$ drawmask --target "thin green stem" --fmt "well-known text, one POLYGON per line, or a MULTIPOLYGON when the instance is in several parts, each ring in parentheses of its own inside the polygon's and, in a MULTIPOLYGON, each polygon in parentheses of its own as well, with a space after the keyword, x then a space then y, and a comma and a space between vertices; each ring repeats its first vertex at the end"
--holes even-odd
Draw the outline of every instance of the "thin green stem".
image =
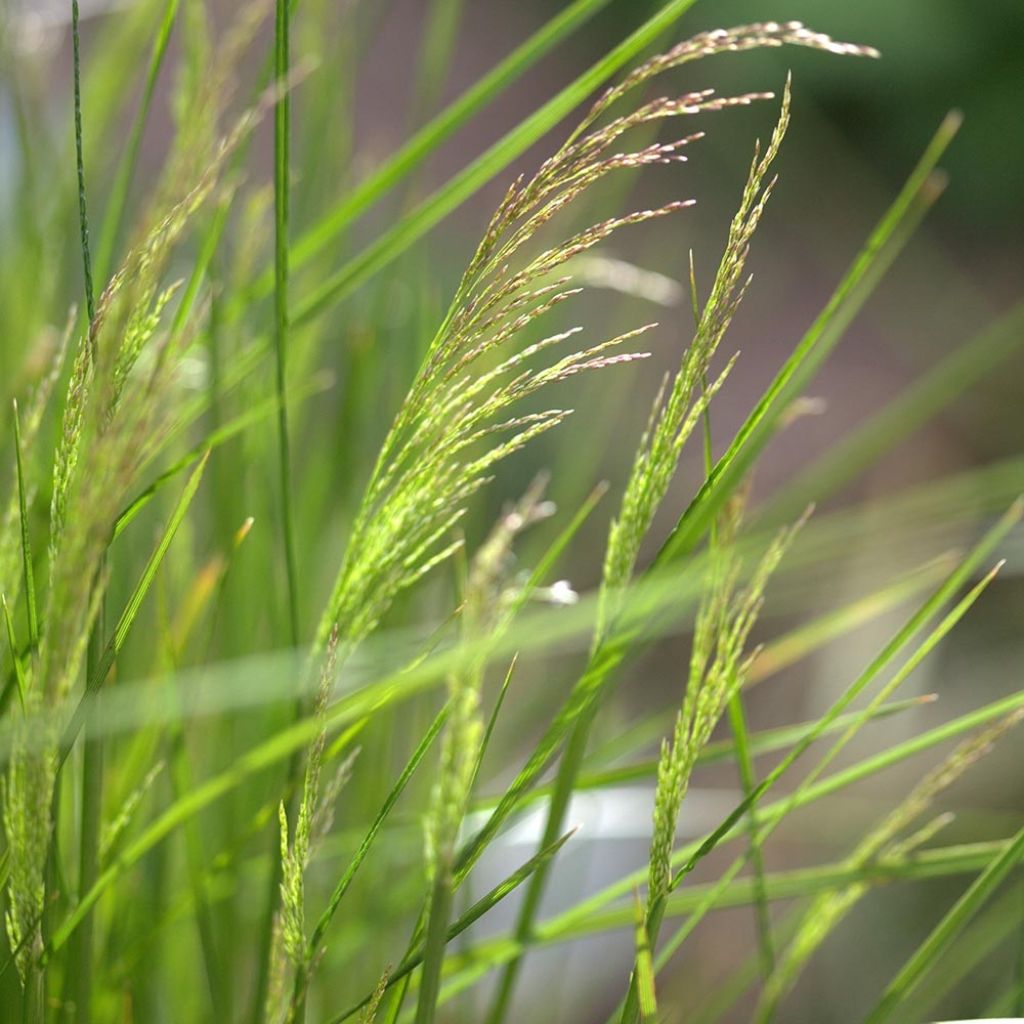
POLYGON ((89 225, 87 207, 84 160, 81 93, 80 43, 79 22, 79 0, 72 0, 72 37, 73 59, 74 121, 80 236, 83 265, 86 306, 90 327, 95 317, 95 298, 89 242, 89 225))
MULTIPOLYGON (((290 100, 287 81, 290 57, 290 5, 288 0, 275 0, 275 82, 279 90, 274 119, 274 190, 275 238, 274 341, 278 406, 279 479, 283 553, 285 561, 287 598, 291 646, 297 647, 299 642, 298 596, 293 528, 291 510, 291 470, 287 399, 288 295, 289 273, 288 255, 290 140, 290 100)), ((257 1022, 264 1018, 270 978, 274 920, 283 870, 276 835, 271 835, 270 872, 265 914, 262 922, 253 1018, 257 1022)), ((286 788, 288 792, 293 792, 301 770, 302 756, 298 750, 289 757, 286 788)), ((301 713, 301 700, 296 710, 301 713)))
POLYGON ((290 145, 290 99, 287 83, 290 60, 290 13, 288 0, 277 0, 275 27, 275 80, 280 91, 275 109, 274 128, 275 286, 274 298, 275 316, 274 342, 276 362, 276 383, 278 402, 279 477, 281 493, 282 540, 285 561, 290 640, 293 647, 299 646, 298 592, 294 537, 291 506, 292 482, 287 396, 288 302, 289 269, 288 258, 290 145))
MULTIPOLYGON (((102 736, 97 736, 86 743, 83 754, 81 830, 79 840, 79 893, 87 892, 96 882, 99 872, 98 860, 104 769, 102 736)), ((80 234, 89 340, 94 371, 99 360, 94 331, 96 311, 89 238, 89 225, 85 177, 81 93, 81 68, 78 0, 72 0, 73 81, 74 89, 74 122, 80 234)), ((68 953, 68 1010, 77 1024, 87 1024, 91 1020, 94 932, 94 918, 87 913, 68 953)), ((105 596, 100 596, 97 615, 89 637, 87 652, 87 674, 93 677, 103 657, 105 625, 105 596)), ((103 587, 108 566, 105 554, 94 579, 94 586, 103 587)), ((98 702, 91 711, 94 718, 99 716, 98 702)), ((58 823, 55 817, 53 824, 55 831, 58 823)))

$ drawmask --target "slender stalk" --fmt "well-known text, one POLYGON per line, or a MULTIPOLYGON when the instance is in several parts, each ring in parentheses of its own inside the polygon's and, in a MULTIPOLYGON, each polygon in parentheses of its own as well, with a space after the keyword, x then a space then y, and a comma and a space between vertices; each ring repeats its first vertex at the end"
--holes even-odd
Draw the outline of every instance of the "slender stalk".
MULTIPOLYGON (((289 272, 288 254, 290 139, 290 99, 287 87, 290 57, 290 0, 275 0, 275 44, 274 59, 275 81, 279 90, 274 119, 274 190, 275 236, 274 342, 278 407, 279 475, 281 509, 282 543, 285 562, 290 644, 295 648, 299 643, 299 625, 295 551, 291 506, 292 487, 287 398, 288 296, 289 272)), ((265 917, 262 923, 253 1019, 258 1022, 264 1018, 269 987, 275 915, 282 876, 282 868, 277 836, 273 834, 270 849, 270 875, 265 917)), ((302 763, 301 752, 295 751, 290 758, 287 773, 286 792, 294 793, 302 763)), ((301 713, 301 699, 296 708, 301 713)))
MULTIPOLYGON (((771 918, 765 891, 765 869, 759 838, 758 821, 755 798, 751 803, 747 818, 749 833, 749 854, 753 870, 753 882, 755 898, 755 920, 757 929, 759 958, 763 978, 769 977, 774 969, 775 957, 771 918)), ((737 758, 744 798, 749 798, 756 786, 756 780, 749 742, 749 736, 741 692, 737 692, 729 702, 728 711, 730 725, 735 739, 737 758)))
MULTIPOLYGON (((556 841, 560 833, 585 755, 591 725, 596 712, 596 705, 592 705, 577 721, 568 741, 553 784, 544 833, 537 848, 542 849, 556 841)), ((513 941, 524 950, 531 940, 547 878, 547 872, 542 867, 533 876, 526 888, 516 925, 513 941)), ((488 1019, 489 1024, 498 1024, 505 1019, 524 959, 518 956, 509 961, 501 977, 488 1019)))
POLYGON ((277 0, 275 28, 275 79, 280 90, 275 109, 274 128, 275 283, 274 302, 275 311, 274 340, 278 405, 279 472, 281 495, 282 542, 285 561, 290 640, 293 647, 299 644, 298 596, 294 539, 291 506, 292 491, 286 379, 286 363, 288 343, 288 281, 289 187, 290 151, 290 100, 287 88, 290 49, 289 38, 290 13, 288 0, 277 0))
POLYGON ((428 917, 428 924, 419 994, 414 1024, 433 1024, 440 990, 441 970, 443 965, 449 921, 454 893, 450 869, 446 867, 438 875, 433 887, 428 917))
MULTIPOLYGON (((79 894, 87 892, 94 886, 99 874, 98 860, 103 786, 103 740, 97 735, 85 744, 83 757, 81 830, 79 840, 79 894)), ((72 0, 72 20, 74 120, 80 233, 89 341, 94 370, 98 359, 94 329, 96 311, 89 238, 89 225, 84 162, 83 129, 81 99, 81 68, 78 0, 72 0)), ((87 914, 68 952, 67 989, 65 1008, 77 1024, 87 1024, 91 1020, 94 932, 94 918, 87 914)), ((87 674, 93 676, 103 656, 105 627, 104 598, 100 597, 98 613, 90 634, 87 652, 87 674)), ((93 585, 102 587, 106 569, 105 555, 93 585)), ((95 719, 99 713, 98 703, 93 706, 92 714, 95 719)), ((58 823, 55 817, 53 824, 55 831, 58 823)), ((60 786, 60 776, 55 785, 60 786)))
POLYGON ((87 207, 84 160, 81 96, 79 9, 78 0, 72 0, 72 31, 74 110, 74 124, 78 194, 79 221, 86 305, 90 328, 95 317, 95 298, 89 240, 89 227, 87 207))

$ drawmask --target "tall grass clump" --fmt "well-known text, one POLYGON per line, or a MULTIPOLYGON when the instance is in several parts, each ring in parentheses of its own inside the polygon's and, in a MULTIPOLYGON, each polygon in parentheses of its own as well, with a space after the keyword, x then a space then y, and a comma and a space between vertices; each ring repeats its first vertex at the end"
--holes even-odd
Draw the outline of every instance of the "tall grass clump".
MULTIPOLYGON (((19 19, 3 13, 4 80, 17 121, 9 252, 0 254, 3 334, 5 495, 0 509, 1 1017, 36 1024, 120 1021, 371 1022, 787 1019, 822 948, 861 926, 850 914, 884 885, 935 884, 927 923, 903 921, 896 972, 858 963, 858 989, 870 1021, 923 1019, 944 997, 927 984, 971 943, 1002 952, 1017 938, 993 896, 1018 893, 1020 822, 953 820, 963 778, 1024 716, 1024 693, 1012 690, 924 723, 929 694, 897 692, 953 647, 953 628, 989 605, 1021 516, 1019 463, 996 464, 845 509, 829 500, 887 449, 1015 352, 1023 327, 1018 308, 764 502, 756 466, 768 443, 803 431, 807 389, 943 190, 938 165, 960 122, 947 118, 815 320, 747 410, 720 409, 744 363, 729 335, 753 286, 750 268, 801 92, 785 74, 776 92, 680 86, 690 64, 727 53, 791 47, 836 56, 879 56, 794 22, 761 22, 667 41, 694 0, 663 2, 606 54, 431 192, 429 157, 608 3, 574 0, 448 105, 446 64, 461 51, 468 4, 427 3, 407 140, 368 170, 355 133, 356 60, 378 36, 385 7, 277 0, 223 15, 201 0, 143 0, 94 19, 69 4, 67 51, 37 56, 19 19), (741 180, 717 258, 693 226, 705 132, 774 108, 767 140, 728 158, 741 180), (550 155, 509 178, 468 259, 426 234, 541 141, 550 155), (747 908, 752 928, 729 974, 692 984, 703 962, 689 937, 725 908, 747 908), (611 254, 661 232, 690 261, 688 287, 611 254), (828 587, 858 545, 878 563, 871 585, 837 603, 828 587), (803 720, 775 678, 799 666, 815 674, 815 714, 803 720), (70 85, 59 133, 39 61, 66 59, 70 85), (802 808, 849 819, 828 844, 810 844, 802 808), (846 803, 846 788, 901 769, 897 784, 864 806, 846 803), (582 984, 571 951, 613 932, 629 936, 628 949, 596 945, 582 984), (706 771, 738 781, 702 816, 706 771), (853 665, 841 645, 871 627, 882 639, 853 665), (778 830, 817 854, 810 866, 772 838, 778 830), (648 394, 644 360, 672 367, 648 394), (662 306, 660 327, 637 309, 652 297, 662 306), (613 818, 633 853, 602 836, 613 818), (648 202, 652 174, 673 192, 648 202), (584 850, 601 871, 577 870, 584 850), (770 692, 772 728, 759 725, 770 692)), ((1016 960, 993 987, 995 1009, 1020 1007, 1016 960)))

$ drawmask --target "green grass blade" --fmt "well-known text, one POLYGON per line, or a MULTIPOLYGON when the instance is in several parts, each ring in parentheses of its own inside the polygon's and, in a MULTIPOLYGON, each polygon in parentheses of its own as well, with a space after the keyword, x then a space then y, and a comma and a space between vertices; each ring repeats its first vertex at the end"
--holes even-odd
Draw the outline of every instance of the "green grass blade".
MULTIPOLYGON (((83 894, 75 907, 54 931, 43 955, 47 958, 64 946, 99 897, 147 853, 186 821, 217 801, 253 775, 277 763, 306 746, 319 734, 323 723, 317 718, 306 718, 238 757, 229 769, 201 783, 170 806, 132 843, 128 844, 104 871, 90 890, 83 894)), ((385 703, 391 686, 374 687, 372 694, 360 694, 352 701, 340 701, 329 711, 328 722, 336 727, 349 723, 348 736, 350 740, 359 730, 361 721, 369 711, 385 703)))
POLYGON ((294 533, 291 508, 292 488, 287 399, 287 374, 289 275, 288 255, 290 172, 290 91, 287 87, 290 62, 290 21, 289 0, 276 0, 275 37, 275 80, 280 90, 274 113, 274 177, 275 267, 274 338, 277 402, 282 543, 286 572, 286 588, 290 641, 293 647, 299 644, 298 588, 294 533))
POLYGON ((372 847, 385 821, 442 728, 447 716, 447 710, 442 710, 435 718, 417 746, 395 784, 389 792, 361 844, 336 885, 325 909, 315 927, 309 943, 310 956, 315 955, 323 941, 330 923, 353 879, 372 847))
MULTIPOLYGON (((821 718, 810 734, 797 744, 755 789, 749 797, 744 799, 677 874, 672 882, 674 888, 735 824, 751 804, 760 798, 788 769, 814 741, 823 729, 848 707, 972 575, 1021 518, 1022 506, 1019 501, 982 539, 961 563, 905 623, 821 718)), ((949 615, 911 657, 918 660, 928 653, 980 593, 987 578, 957 606, 958 616, 949 615)), ((909 660, 899 672, 904 675, 908 672, 909 660)), ((850 725, 851 730, 860 726, 850 725)))
MULTIPOLYGON (((296 242, 291 251, 292 264, 299 268, 335 240, 350 224, 404 178, 459 128, 522 75, 547 53, 606 5, 610 0, 575 0, 552 18, 526 41, 414 135, 387 161, 347 194, 335 208, 296 242)), ((269 290, 269 279, 259 291, 269 290)))
POLYGON ((24 713, 27 687, 27 681, 25 676, 24 667, 18 653, 18 648, 14 625, 6 597, 0 594, 0 602, 4 617, 13 666, 13 675, 6 685, 3 696, 0 700, 0 710, 5 709, 10 699, 10 693, 15 687, 18 693, 21 707, 24 713))
MULTIPOLYGON (((465 931, 525 882, 537 869, 554 857, 576 831, 570 830, 553 844, 543 849, 524 863, 515 871, 476 902, 448 927, 445 942, 449 942, 465 931)), ((388 978, 387 988, 400 981, 424 962, 424 950, 420 949, 408 955, 388 978)), ((331 1019, 329 1024, 337 1024, 351 1017, 370 1001, 369 994, 363 1001, 331 1019)))
POLYGON ((654 15, 562 91, 533 112, 482 155, 449 180, 405 217, 344 266, 296 307, 293 323, 301 323, 317 315, 394 260, 563 119, 591 93, 630 61, 689 9, 696 0, 670 0, 654 15))
MULTIPOLYGON (((853 884, 884 886, 977 874, 1007 847, 1007 842, 998 840, 936 848, 898 857, 885 857, 858 867, 845 861, 765 874, 765 894, 770 903, 797 900, 841 889, 853 884)), ((528 944, 542 948, 635 926, 635 912, 631 901, 622 905, 574 916, 570 927, 560 926, 561 917, 541 924, 528 944)), ((712 895, 714 910, 725 910, 752 906, 757 900, 752 877, 737 878, 716 893, 716 882, 697 884, 672 895, 667 903, 666 919, 692 914, 712 895)), ((478 976, 490 971, 522 952, 524 948, 510 939, 486 939, 459 954, 453 961, 453 978, 457 979, 464 972, 478 976)), ((751 965, 747 985, 757 976, 758 966, 756 958, 751 965)), ((780 935, 793 931, 796 921, 780 927, 780 935)))
POLYGON ((654 1024, 657 1020, 657 1007, 654 965, 650 943, 645 921, 644 907, 637 893, 634 903, 636 957, 635 962, 635 990, 637 994, 637 1007, 641 1024, 654 1024))
POLYGON ((421 124, 424 116, 435 110, 444 88, 448 70, 455 52, 464 11, 465 0, 432 0, 424 31, 419 53, 419 60, 413 97, 414 109, 412 126, 421 124))
POLYGON ((138 108, 133 120, 127 143, 121 154, 114 176, 107 207, 101 224, 95 260, 96 276, 101 282, 105 281, 111 269, 115 244, 121 231, 129 192, 138 160, 143 132, 148 122, 156 82, 163 64, 179 5, 181 0, 167 0, 162 19, 153 42, 138 108))
POLYGON ((173 539, 184 518, 200 484, 209 456, 208 451, 201 458, 189 478, 177 502, 157 544, 127 602, 95 668, 88 676, 86 686, 87 694, 77 708, 64 734, 61 749, 61 764, 66 758, 82 725, 88 701, 88 695, 96 692, 103 684, 112 665, 128 636, 140 608, 154 580, 173 539))
MULTIPOLYGON (((276 395, 255 404, 241 413, 217 427, 159 474, 151 483, 125 506, 115 522, 114 539, 118 538, 124 530, 167 484, 208 450, 213 450, 271 416, 278 410, 278 399, 276 395)), ((316 377, 301 385, 295 385, 289 391, 293 402, 302 401, 311 396, 322 392, 328 386, 324 377, 316 377)))
MULTIPOLYGON (((764 862, 760 846, 756 802, 754 798, 747 816, 749 839, 749 855, 753 870, 756 898, 755 909, 755 919, 762 970, 765 977, 769 976, 774 968, 775 958, 771 919, 764 891, 764 862)), ((744 797, 750 798, 757 784, 743 703, 741 694, 737 692, 729 702, 728 713, 731 728, 735 739, 736 756, 744 797)))
MULTIPOLYGON (((654 779, 657 768, 657 759, 649 759, 628 765, 581 774, 577 781, 577 790, 582 791, 619 786, 625 783, 654 779)), ((752 758, 785 750, 807 736, 817 723, 809 722, 748 734, 749 750, 752 758)), ((723 740, 708 745, 695 760, 696 767, 736 760, 736 741, 723 740)), ((933 698, 928 695, 924 697, 890 702, 872 711, 872 717, 881 720, 921 706, 933 698)), ((821 736, 829 735, 845 728, 855 721, 857 712, 839 716, 821 736)), ((543 786, 532 790, 521 806, 525 807, 550 795, 551 786, 543 786)))
POLYGON ((84 159, 81 90, 81 66, 80 55, 79 8, 78 0, 72 0, 71 8, 72 12, 73 85, 74 95, 74 128, 78 193, 78 207, 81 253, 82 258, 86 307, 90 328, 95 318, 95 297, 89 241, 89 223, 87 206, 84 159))
POLYGON ((834 494, 857 477, 900 440, 926 424, 956 398, 991 373, 1024 345, 1024 304, 1020 304, 1000 319, 976 339, 960 347, 922 375, 901 395, 803 471, 760 511, 760 520, 785 521, 812 501, 834 494))
POLYGON ((878 1003, 866 1019, 866 1024, 879 1024, 895 1018, 905 997, 915 990, 938 957, 995 891, 1012 869, 1018 865, 1024 852, 1024 829, 1022 829, 992 858, 979 876, 943 918, 904 965, 886 989, 878 1003))
POLYGON ((797 663, 811 654, 822 649, 831 641, 846 635, 855 629, 897 608, 926 589, 936 584, 950 569, 951 555, 944 555, 912 571, 895 582, 814 619, 767 643, 755 659, 750 671, 747 686, 758 683, 797 663))
MULTIPOLYGON (((28 522, 27 493, 23 461, 22 442, 18 406, 15 400, 13 406, 13 424, 16 460, 22 557, 29 645, 33 651, 38 646, 39 629, 32 555, 28 522)), ((17 662, 16 652, 11 648, 17 662)))
MULTIPOLYGON (((848 787, 1019 709, 1024 706, 1024 691, 1019 691, 911 738, 782 798, 760 807, 761 827, 770 825, 796 810, 833 795, 848 787)), ((541 926, 540 930, 545 934, 570 929, 578 923, 616 899, 626 895, 644 881, 646 868, 631 873, 541 926)), ((673 854, 673 864, 684 865, 706 843, 708 836, 687 844, 673 854)), ((738 839, 743 833, 738 829, 729 834, 728 839, 738 839)))

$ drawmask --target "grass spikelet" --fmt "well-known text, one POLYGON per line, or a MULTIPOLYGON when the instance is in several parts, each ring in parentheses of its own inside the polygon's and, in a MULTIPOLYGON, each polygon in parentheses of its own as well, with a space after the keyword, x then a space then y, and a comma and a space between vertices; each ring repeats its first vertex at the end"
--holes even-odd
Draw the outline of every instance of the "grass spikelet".
POLYGON ((304 875, 309 863, 318 827, 322 797, 320 783, 326 740, 325 716, 337 671, 338 636, 336 631, 330 639, 323 660, 313 713, 321 723, 321 728, 307 755, 302 791, 294 832, 290 837, 286 812, 283 802, 279 808, 283 871, 281 887, 282 905, 282 937, 285 950, 294 964, 306 966, 304 875))
MULTIPOLYGON (((565 706, 566 716, 571 710, 575 722, 560 769, 544 835, 551 842, 559 832, 586 746, 592 716, 612 662, 604 656, 614 640, 615 624, 623 610, 628 586, 633 578, 638 553, 674 475, 682 451, 712 399, 727 378, 735 360, 735 355, 713 382, 705 386, 709 364, 719 346, 744 292, 740 284, 750 243, 771 192, 772 183, 764 181, 782 144, 789 118, 790 89, 787 81, 778 122, 762 158, 758 147, 729 234, 709 299, 697 320, 693 339, 682 355, 679 369, 670 383, 666 379, 655 399, 649 423, 640 441, 618 515, 611 525, 603 569, 597 621, 589 664, 565 706)), ((723 104, 706 91, 689 95, 680 101, 648 104, 642 117, 673 116, 723 104)), ((546 878, 543 869, 533 879, 517 930, 520 941, 528 935, 546 878)), ((518 968, 515 960, 507 971, 489 1019, 494 1024, 502 1020, 518 968)), ((626 92, 612 90, 594 106, 584 123, 591 124, 626 92)), ((643 67, 638 83, 673 65, 655 58, 643 67)), ((522 783, 542 770, 547 759, 537 756, 519 776, 522 783)), ((588 135, 566 145, 556 159, 572 159, 576 148, 587 148, 588 135)), ((548 758, 557 749, 554 731, 549 729, 550 741, 545 747, 548 758)), ((751 94, 734 102, 766 98, 767 94, 751 94)), ((614 139, 623 119, 610 127, 614 139)), ((691 53, 685 43, 680 53, 691 53)))
MULTIPOLYGON (((442 535, 462 516, 462 504, 482 483, 487 469, 563 419, 564 413, 553 409, 480 459, 462 463, 452 458, 492 431, 523 427, 515 417, 496 428, 495 419, 506 409, 550 383, 583 370, 605 367, 637 356, 604 356, 605 347, 629 341, 633 332, 572 355, 547 370, 530 369, 529 359, 570 336, 563 331, 502 361, 496 369, 479 372, 479 361, 497 354, 537 320, 576 293, 567 276, 555 277, 569 263, 620 229, 686 209, 694 200, 684 200, 603 220, 527 257, 522 252, 539 231, 597 182, 615 170, 683 161, 682 149, 700 134, 611 155, 608 150, 625 132, 652 122, 744 105, 770 97, 766 92, 719 98, 709 91, 650 102, 604 125, 596 125, 608 107, 628 90, 618 90, 599 101, 569 141, 528 180, 520 176, 508 189, 471 260, 380 453, 348 543, 347 554, 316 636, 321 647, 337 621, 344 637, 357 642, 371 631, 396 594, 418 577, 411 563, 427 561, 442 535)), ((735 294, 749 243, 771 189, 763 180, 779 148, 788 120, 788 86, 780 121, 763 158, 756 158, 702 324, 662 413, 650 456, 655 473, 639 468, 630 499, 638 502, 638 521, 628 525, 634 535, 642 531, 690 429, 691 396, 741 297, 735 294)), ((692 57, 724 49, 761 45, 765 39, 825 47, 825 39, 794 28, 762 30, 758 25, 723 37, 705 38, 667 60, 649 62, 635 85, 692 57)), ((613 583, 624 582, 622 568, 633 560, 618 550, 612 555, 613 583)))
POLYGON ((647 898, 647 920, 652 944, 656 942, 662 904, 671 887, 672 870, 671 862, 679 813, 687 791, 693 767, 733 695, 741 690, 753 655, 747 651, 747 640, 759 613, 767 583, 803 522, 780 532, 771 543, 744 587, 738 586, 742 567, 734 547, 740 520, 738 501, 719 525, 718 548, 711 559, 705 591, 696 620, 687 682, 682 705, 676 719, 671 739, 664 741, 658 766, 647 898))
POLYGON ((462 631, 464 639, 474 646, 474 654, 467 664, 449 676, 448 691, 449 715, 442 738, 441 763, 425 827, 427 880, 432 893, 426 926, 426 948, 416 1017, 418 1024, 426 1024, 433 1019, 454 888, 453 872, 458 834, 467 810, 486 727, 480 709, 480 695, 487 658, 487 643, 493 642, 512 621, 507 611, 517 604, 517 591, 508 589, 508 572, 513 544, 520 533, 553 513, 553 506, 542 499, 546 480, 539 478, 517 504, 506 511, 472 561, 462 609, 462 631))
MULTIPOLYGON (((280 993, 283 998, 288 966, 274 961, 286 958, 294 973, 292 992, 284 1017, 289 1022, 303 1019, 306 990, 320 951, 306 936, 305 876, 315 850, 330 828, 337 796, 350 774, 355 753, 344 760, 325 787, 321 781, 325 757, 327 730, 326 715, 337 674, 339 637, 335 630, 330 639, 323 660, 313 710, 314 718, 322 724, 315 740, 307 752, 301 792, 294 828, 289 836, 288 814, 283 800, 278 807, 281 865, 280 902, 277 931, 272 942, 269 976, 280 978, 280 993)), ((279 1012, 273 1011, 271 1019, 277 1019, 279 1012)))

